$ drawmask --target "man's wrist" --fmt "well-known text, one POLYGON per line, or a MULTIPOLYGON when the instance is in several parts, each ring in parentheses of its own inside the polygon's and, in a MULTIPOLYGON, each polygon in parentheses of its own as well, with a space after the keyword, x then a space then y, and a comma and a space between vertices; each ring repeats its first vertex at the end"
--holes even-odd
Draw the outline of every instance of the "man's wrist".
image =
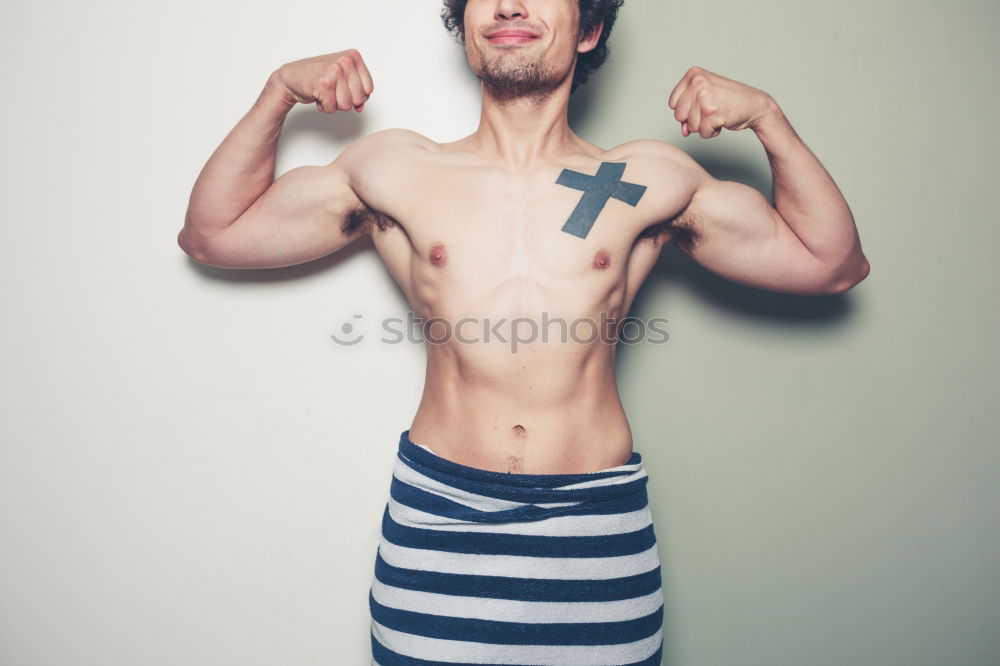
POLYGON ((297 102, 289 96, 287 86, 282 82, 280 69, 274 71, 268 78, 266 83, 257 103, 267 108, 267 110, 279 116, 284 117, 292 107, 296 106, 297 102))
POLYGON ((776 129, 783 123, 788 122, 776 101, 768 95, 764 104, 764 110, 757 119, 750 124, 751 129, 759 135, 762 133, 767 133, 776 129))

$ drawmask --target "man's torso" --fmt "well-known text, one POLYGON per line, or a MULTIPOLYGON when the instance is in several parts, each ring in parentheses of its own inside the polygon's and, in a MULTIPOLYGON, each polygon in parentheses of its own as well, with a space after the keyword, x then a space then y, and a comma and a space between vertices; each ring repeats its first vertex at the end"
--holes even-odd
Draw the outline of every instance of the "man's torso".
POLYGON ((425 328, 428 358, 424 396, 410 430, 411 439, 456 462, 481 468, 524 473, 565 473, 597 470, 622 464, 632 451, 632 437, 619 399, 614 374, 614 322, 626 318, 637 291, 653 267, 669 234, 671 219, 687 205, 692 192, 680 166, 647 141, 630 142, 607 151, 581 141, 579 152, 519 172, 487 161, 466 149, 466 140, 440 145, 407 130, 391 130, 393 147, 355 176, 354 188, 360 199, 378 215, 370 233, 376 250, 419 318, 437 321, 425 328), (556 182, 560 180, 585 188, 630 193, 634 204, 556 182), (563 229, 585 195, 588 202, 577 212, 574 233, 563 229))

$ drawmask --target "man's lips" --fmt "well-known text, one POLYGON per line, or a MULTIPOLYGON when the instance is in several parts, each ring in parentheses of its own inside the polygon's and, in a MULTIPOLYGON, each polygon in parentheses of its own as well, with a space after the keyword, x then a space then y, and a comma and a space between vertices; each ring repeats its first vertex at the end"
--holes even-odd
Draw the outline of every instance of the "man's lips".
POLYGON ((518 30, 501 30, 487 35, 487 39, 492 43, 504 44, 509 43, 524 43, 538 38, 537 34, 528 31, 518 30))

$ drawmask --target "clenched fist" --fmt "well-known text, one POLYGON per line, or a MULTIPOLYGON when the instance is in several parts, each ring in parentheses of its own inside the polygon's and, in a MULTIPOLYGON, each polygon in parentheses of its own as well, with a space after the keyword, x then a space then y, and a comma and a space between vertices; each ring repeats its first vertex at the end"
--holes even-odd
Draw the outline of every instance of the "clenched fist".
POLYGON ((738 130, 750 127, 756 130, 758 124, 771 108, 772 98, 763 91, 696 66, 692 66, 675 86, 668 99, 668 106, 674 110, 674 117, 681 125, 681 132, 684 137, 697 132, 703 138, 712 138, 720 134, 721 129, 738 130))
POLYGON ((299 60, 281 66, 277 72, 278 80, 285 86, 285 94, 290 103, 315 103, 322 112, 348 111, 353 107, 358 113, 362 110, 373 90, 372 78, 359 52, 353 48, 343 51, 299 60))

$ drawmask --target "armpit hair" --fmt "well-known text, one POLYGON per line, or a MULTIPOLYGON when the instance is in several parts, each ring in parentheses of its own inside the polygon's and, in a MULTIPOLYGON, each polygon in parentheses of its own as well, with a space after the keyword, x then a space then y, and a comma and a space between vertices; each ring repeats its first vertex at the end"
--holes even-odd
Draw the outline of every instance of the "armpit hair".
POLYGON ((700 234, 691 220, 683 219, 679 216, 649 226, 640 233, 639 240, 649 239, 654 241, 661 235, 685 251, 689 251, 700 241, 700 234))
POLYGON ((342 232, 348 235, 353 234, 360 230, 369 235, 374 231, 384 232, 395 224, 396 220, 390 216, 374 209, 363 203, 361 205, 349 210, 342 223, 342 232))

